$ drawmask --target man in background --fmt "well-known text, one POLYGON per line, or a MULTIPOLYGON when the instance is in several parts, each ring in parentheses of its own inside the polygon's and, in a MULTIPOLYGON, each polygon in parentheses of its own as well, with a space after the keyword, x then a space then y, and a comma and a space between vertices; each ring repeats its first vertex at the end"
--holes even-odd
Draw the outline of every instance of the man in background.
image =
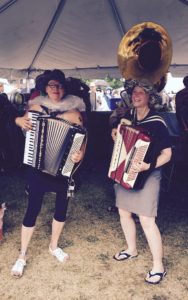
POLYGON ((183 82, 185 88, 179 91, 176 95, 175 100, 176 110, 176 114, 180 130, 181 144, 181 156, 184 167, 186 165, 188 165, 188 160, 187 156, 188 150, 188 75, 184 77, 183 82))
POLYGON ((4 85, 1 81, 0 83, 0 94, 3 93, 4 93, 4 85))

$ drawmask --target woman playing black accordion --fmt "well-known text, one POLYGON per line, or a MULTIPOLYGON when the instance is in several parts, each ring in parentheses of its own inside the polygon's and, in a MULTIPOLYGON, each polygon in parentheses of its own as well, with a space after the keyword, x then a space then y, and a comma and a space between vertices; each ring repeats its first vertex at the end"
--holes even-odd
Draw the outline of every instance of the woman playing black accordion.
MULTIPOLYGON (((34 230, 36 220, 41 208, 43 197, 45 192, 55 192, 56 194, 55 211, 52 223, 52 233, 49 248, 49 253, 55 257, 58 261, 63 262, 69 258, 68 254, 58 247, 58 241, 64 226, 68 204, 67 190, 68 188, 68 181, 66 177, 62 176, 57 177, 43 173, 35 168, 29 167, 28 177, 29 191, 29 197, 27 210, 23 222, 21 233, 21 250, 18 258, 11 270, 12 275, 18 278, 22 276, 26 262, 26 252, 34 230)), ((62 117, 72 123, 83 126, 82 116, 79 111, 85 111, 85 105, 81 98, 71 95, 66 95, 66 82, 64 73, 59 70, 56 70, 49 72, 44 81, 43 92, 46 96, 41 96, 29 101, 29 110, 39 111, 40 113, 49 115, 58 115, 59 119, 62 117)), ((16 124, 25 130, 32 130, 32 124, 27 114, 25 116, 16 118, 16 124)), ((75 164, 82 160, 84 153, 84 144, 81 149, 71 154, 71 159, 75 164)))

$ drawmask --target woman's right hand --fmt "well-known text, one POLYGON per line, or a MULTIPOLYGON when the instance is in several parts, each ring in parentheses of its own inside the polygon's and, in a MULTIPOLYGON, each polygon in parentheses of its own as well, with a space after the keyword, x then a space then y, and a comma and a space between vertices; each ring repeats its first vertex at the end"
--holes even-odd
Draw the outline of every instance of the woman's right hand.
POLYGON ((30 118, 28 118, 27 114, 22 117, 17 117, 15 120, 16 125, 22 128, 22 129, 27 131, 28 130, 32 129, 32 124, 30 120, 30 118))

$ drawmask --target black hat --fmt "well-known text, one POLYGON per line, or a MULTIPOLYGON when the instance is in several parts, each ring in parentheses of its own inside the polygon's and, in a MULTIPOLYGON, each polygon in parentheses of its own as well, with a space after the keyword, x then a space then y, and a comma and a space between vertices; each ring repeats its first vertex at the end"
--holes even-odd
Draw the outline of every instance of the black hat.
POLYGON ((60 85, 61 83, 63 87, 66 88, 66 81, 64 73, 61 70, 57 69, 52 70, 54 71, 49 71, 45 76, 44 74, 43 87, 43 91, 45 94, 45 90, 47 85, 50 80, 55 80, 59 81, 60 85))
POLYGON ((39 75, 35 78, 35 89, 40 90, 38 91, 42 91, 44 87, 44 84, 46 76, 51 73, 51 70, 45 70, 44 73, 43 73, 39 75))

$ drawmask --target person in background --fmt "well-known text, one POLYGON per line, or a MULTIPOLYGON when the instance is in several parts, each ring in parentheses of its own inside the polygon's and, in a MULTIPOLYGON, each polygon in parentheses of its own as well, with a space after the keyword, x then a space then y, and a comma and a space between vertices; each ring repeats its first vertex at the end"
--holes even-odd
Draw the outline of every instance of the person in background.
POLYGON ((119 123, 121 119, 130 108, 132 108, 132 104, 130 100, 130 96, 127 92, 126 89, 123 89, 120 93, 121 102, 117 102, 116 107, 113 112, 110 116, 109 121, 109 125, 111 129, 116 128, 119 123))
POLYGON ((160 93, 161 99, 162 99, 162 103, 161 104, 163 109, 168 111, 169 109, 170 111, 170 97, 168 93, 164 90, 163 89, 160 93))
POLYGON ((91 110, 90 95, 89 91, 90 89, 88 85, 81 80, 77 78, 69 77, 67 79, 66 77, 67 89, 67 94, 69 94, 77 96, 81 98, 85 104, 86 108, 86 112, 89 113, 91 110))
POLYGON ((111 109, 110 100, 112 97, 112 88, 111 87, 107 87, 105 90, 105 91, 104 95, 108 106, 109 110, 111 109))
MULTIPOLYGON (((14 170, 20 167, 22 163, 23 156, 24 138, 21 130, 17 127, 15 123, 15 119, 20 115, 14 106, 2 92, 0 95, 0 175, 5 175, 9 172, 14 170)), ((3 238, 3 223, 4 213, 6 209, 5 199, 1 195, 1 189, 0 192, 0 242, 3 238)))
POLYGON ((186 121, 184 115, 184 114, 186 115, 188 114, 184 113, 188 111, 188 76, 185 76, 183 80, 184 88, 178 92, 177 93, 175 98, 176 114, 179 125, 181 130, 184 131, 186 126, 186 121))
POLYGON ((97 88, 96 89, 96 111, 108 111, 110 110, 108 104, 103 90, 99 87, 97 88))
POLYGON ((119 122, 124 115, 129 109, 128 107, 124 105, 123 100, 119 105, 113 112, 110 116, 109 121, 110 128, 113 129, 113 128, 118 126, 116 125, 120 123, 119 122))
POLYGON ((4 83, 2 82, 0 82, 0 95, 3 96, 8 100, 8 96, 7 95, 4 91, 4 83))
POLYGON ((4 83, 2 82, 0 82, 0 94, 4 93, 4 83))
MULTIPOLYGON (((58 247, 58 242, 65 223, 69 197, 67 197, 68 183, 67 178, 63 176, 59 177, 53 177, 52 175, 46 174, 32 167, 28 167, 28 173, 29 193, 28 206, 24 218, 21 230, 21 249, 18 258, 12 268, 11 273, 14 277, 19 278, 23 275, 23 272, 26 265, 26 256, 28 247, 34 231, 37 217, 41 209, 43 198, 45 192, 56 192, 55 211, 52 223, 52 229, 51 240, 49 246, 49 253, 62 263, 66 261, 70 256, 58 247)), ((44 114, 53 114, 58 113, 58 116, 62 115, 64 119, 82 126, 83 124, 81 115, 79 111, 85 111, 85 105, 81 98, 71 95, 66 95, 66 82, 64 73, 59 70, 53 70, 45 78, 42 91, 45 95, 37 97, 34 99, 29 101, 29 109, 40 111, 44 114)), ((22 117, 18 117, 15 121, 18 126, 25 130, 30 130, 32 126, 27 114, 22 117)), ((84 153, 84 146, 80 151, 72 153, 71 159, 75 164, 82 160, 84 153)))
POLYGON ((187 154, 188 152, 188 75, 184 77, 183 82, 185 88, 179 91, 176 95, 175 99, 176 115, 177 118, 180 131, 180 138, 181 150, 181 154, 182 166, 187 168, 188 162, 187 154))
MULTIPOLYGON (((152 108, 152 98, 158 98, 153 86, 145 79, 139 81, 135 80, 127 80, 125 83, 125 88, 131 96, 131 99, 133 108, 126 112, 123 118, 131 122, 134 126, 138 126, 150 132, 151 136, 151 146, 143 162, 136 161, 132 160, 132 170, 141 175, 145 173, 145 183, 142 189, 135 189, 127 190, 119 184, 117 184, 115 189, 116 197, 116 205, 119 211, 121 225, 127 244, 125 250, 122 250, 114 255, 114 259, 118 261, 130 260, 137 257, 138 253, 136 241, 136 227, 132 215, 137 214, 149 245, 153 260, 153 264, 151 270, 147 274, 145 278, 146 283, 157 284, 163 279, 166 274, 162 259, 163 257, 162 241, 158 226, 155 221, 157 214, 160 187, 161 171, 161 167, 169 161, 171 157, 171 144, 168 130, 164 121, 152 108)), ((116 138, 117 128, 112 128, 112 137, 114 141, 116 138)))
POLYGON ((91 111, 95 111, 96 109, 96 86, 94 82, 91 82, 89 88, 90 86, 90 92, 89 90, 90 95, 91 109, 91 111))
POLYGON ((4 96, 4 94, 0 94, 0 169, 2 172, 9 171, 20 166, 22 162, 23 154, 24 137, 20 128, 16 127, 15 120, 18 116, 19 118, 19 113, 15 106, 9 101, 7 97, 4 96))

